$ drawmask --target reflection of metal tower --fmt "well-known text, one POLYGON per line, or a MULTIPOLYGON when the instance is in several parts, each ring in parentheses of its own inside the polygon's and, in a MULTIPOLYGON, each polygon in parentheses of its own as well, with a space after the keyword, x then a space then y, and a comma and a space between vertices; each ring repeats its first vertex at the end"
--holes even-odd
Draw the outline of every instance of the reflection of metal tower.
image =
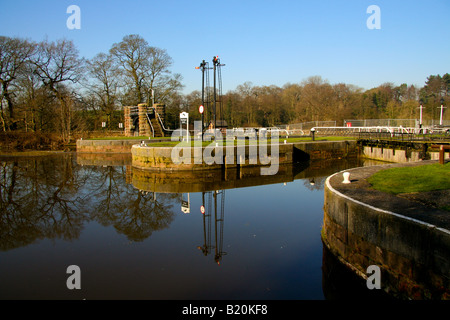
POLYGON ((211 244, 211 213, 212 193, 210 192, 202 192, 202 206, 203 222, 204 240, 204 244, 201 248, 199 245, 198 249, 202 250, 203 254, 206 256, 209 254, 211 249, 212 249, 211 244), (208 196, 207 201, 208 199, 208 204, 205 203, 205 193, 208 196))
POLYGON ((224 190, 220 191, 220 192, 216 190, 214 193, 214 197, 215 217, 215 235, 216 243, 215 258, 214 258, 217 264, 220 264, 220 261, 225 253, 223 251, 223 232, 224 214, 224 210, 225 192, 224 190), (220 193, 221 195, 221 208, 219 212, 219 216, 217 213, 217 197, 220 193), (219 236, 217 233, 219 228, 219 236))
POLYGON ((214 261, 218 264, 220 264, 221 257, 226 254, 223 250, 223 226, 224 220, 225 198, 225 191, 223 190, 221 191, 206 192, 208 202, 209 203, 205 204, 205 192, 202 193, 202 197, 203 203, 202 208, 205 208, 205 212, 203 212, 204 245, 201 248, 199 245, 198 249, 202 250, 203 254, 206 256, 211 253, 212 249, 215 249, 214 261), (212 216, 211 211, 212 207, 214 207, 214 216, 215 244, 214 247, 211 243, 211 220, 212 216), (218 212, 218 198, 219 194, 221 196, 220 203, 220 207, 218 212), (213 203, 213 199, 214 197, 214 205, 213 203))

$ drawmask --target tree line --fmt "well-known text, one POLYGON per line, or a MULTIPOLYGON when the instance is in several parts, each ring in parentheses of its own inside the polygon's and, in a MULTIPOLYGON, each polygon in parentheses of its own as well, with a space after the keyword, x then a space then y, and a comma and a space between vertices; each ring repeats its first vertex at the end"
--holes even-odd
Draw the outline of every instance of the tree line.
MULTIPOLYGON (((108 130, 118 130, 123 118, 123 106, 157 102, 166 104, 166 127, 177 128, 179 124, 179 112, 188 111, 192 120, 199 120, 198 106, 202 103, 200 89, 187 94, 182 93, 182 75, 170 72, 173 61, 166 50, 151 45, 140 35, 133 34, 124 36, 121 41, 113 44, 108 52, 102 52, 89 59, 81 57, 73 41, 65 39, 37 42, 15 37, 0 36, 0 131, 12 131, 43 132, 57 133, 67 143, 75 134, 101 129, 104 122, 108 130)), ((218 118, 226 120, 229 127, 256 126, 273 126, 292 123, 333 120, 340 124, 343 119, 404 118, 411 119, 418 118, 418 101, 422 98, 424 105, 424 118, 438 119, 441 100, 448 101, 450 85, 450 74, 430 75, 422 88, 404 83, 398 86, 388 82, 367 91, 355 85, 342 83, 332 84, 316 75, 298 83, 288 83, 281 87, 273 85, 255 86, 250 82, 246 82, 223 94, 219 99, 218 118)))
MULTIPOLYGON (((221 110, 224 118, 231 127, 251 126, 256 127, 263 126, 267 127, 285 124, 300 123, 312 121, 336 121, 337 125, 343 125, 344 119, 419 119, 419 101, 422 100, 424 107, 423 111, 424 119, 430 119, 439 120, 440 113, 441 99, 446 103, 449 99, 450 81, 450 74, 446 73, 444 76, 432 75, 427 78, 424 86, 419 88, 405 83, 398 86, 388 82, 371 89, 365 90, 354 85, 342 83, 332 84, 318 76, 313 76, 299 83, 288 83, 281 87, 273 85, 269 86, 255 86, 250 82, 238 85, 235 90, 229 91, 221 97, 221 110)), ((189 110, 197 120, 201 117, 196 110, 201 103, 201 94, 198 90, 183 97, 184 101, 178 104, 189 110)), ((450 119, 449 115, 444 113, 444 119, 450 119)))
POLYGON ((108 128, 118 128, 118 123, 123 121, 122 106, 148 102, 153 99, 170 104, 170 97, 182 88, 181 75, 171 73, 170 68, 173 62, 166 50, 151 46, 140 35, 127 35, 119 42, 113 44, 107 53, 99 53, 91 59, 82 58, 72 40, 63 39, 54 41, 45 40, 37 43, 21 38, 0 37, 0 78, 1 90, 0 127, 2 131, 13 131, 18 130, 35 132, 40 131, 58 133, 64 141, 69 141, 74 132, 84 132, 98 129, 102 122, 108 123, 108 128))

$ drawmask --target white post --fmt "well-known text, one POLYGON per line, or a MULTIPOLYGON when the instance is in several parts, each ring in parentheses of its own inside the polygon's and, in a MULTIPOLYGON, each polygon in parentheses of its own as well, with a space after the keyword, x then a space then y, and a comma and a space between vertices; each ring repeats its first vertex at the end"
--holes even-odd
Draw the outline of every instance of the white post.
POLYGON ((186 138, 187 143, 189 140, 189 114, 187 112, 183 112, 181 113, 180 114, 180 119, 181 133, 182 131, 182 126, 184 121, 186 121, 186 127, 187 125, 186 131, 187 129, 186 138))
POLYGON ((444 108, 442 103, 440 109, 441 109, 440 114, 440 126, 444 125, 443 124, 443 110, 444 108))
POLYGON ((422 126, 422 112, 423 106, 421 103, 420 108, 420 119, 419 122, 421 128, 422 126))

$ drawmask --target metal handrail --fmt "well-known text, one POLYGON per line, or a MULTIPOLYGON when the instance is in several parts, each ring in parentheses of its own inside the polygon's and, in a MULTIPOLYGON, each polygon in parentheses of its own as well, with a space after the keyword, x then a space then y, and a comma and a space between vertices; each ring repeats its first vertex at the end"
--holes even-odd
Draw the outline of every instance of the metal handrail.
POLYGON ((156 116, 157 115, 159 122, 160 123, 163 130, 166 131, 175 131, 170 129, 165 128, 164 124, 163 124, 162 120, 159 115, 160 114, 155 111, 156 116))
POLYGON ((152 124, 149 116, 147 112, 146 114, 147 118, 149 123, 152 130, 152 136, 155 137, 155 131, 152 124))

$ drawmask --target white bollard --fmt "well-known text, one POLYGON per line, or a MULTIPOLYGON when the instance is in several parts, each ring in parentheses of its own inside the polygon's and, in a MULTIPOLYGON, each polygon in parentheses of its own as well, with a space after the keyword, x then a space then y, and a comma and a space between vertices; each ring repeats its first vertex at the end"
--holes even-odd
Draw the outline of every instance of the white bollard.
POLYGON ((349 172, 345 172, 343 173, 344 181, 343 179, 342 183, 347 184, 351 183, 349 179, 350 175, 350 173, 349 172))

